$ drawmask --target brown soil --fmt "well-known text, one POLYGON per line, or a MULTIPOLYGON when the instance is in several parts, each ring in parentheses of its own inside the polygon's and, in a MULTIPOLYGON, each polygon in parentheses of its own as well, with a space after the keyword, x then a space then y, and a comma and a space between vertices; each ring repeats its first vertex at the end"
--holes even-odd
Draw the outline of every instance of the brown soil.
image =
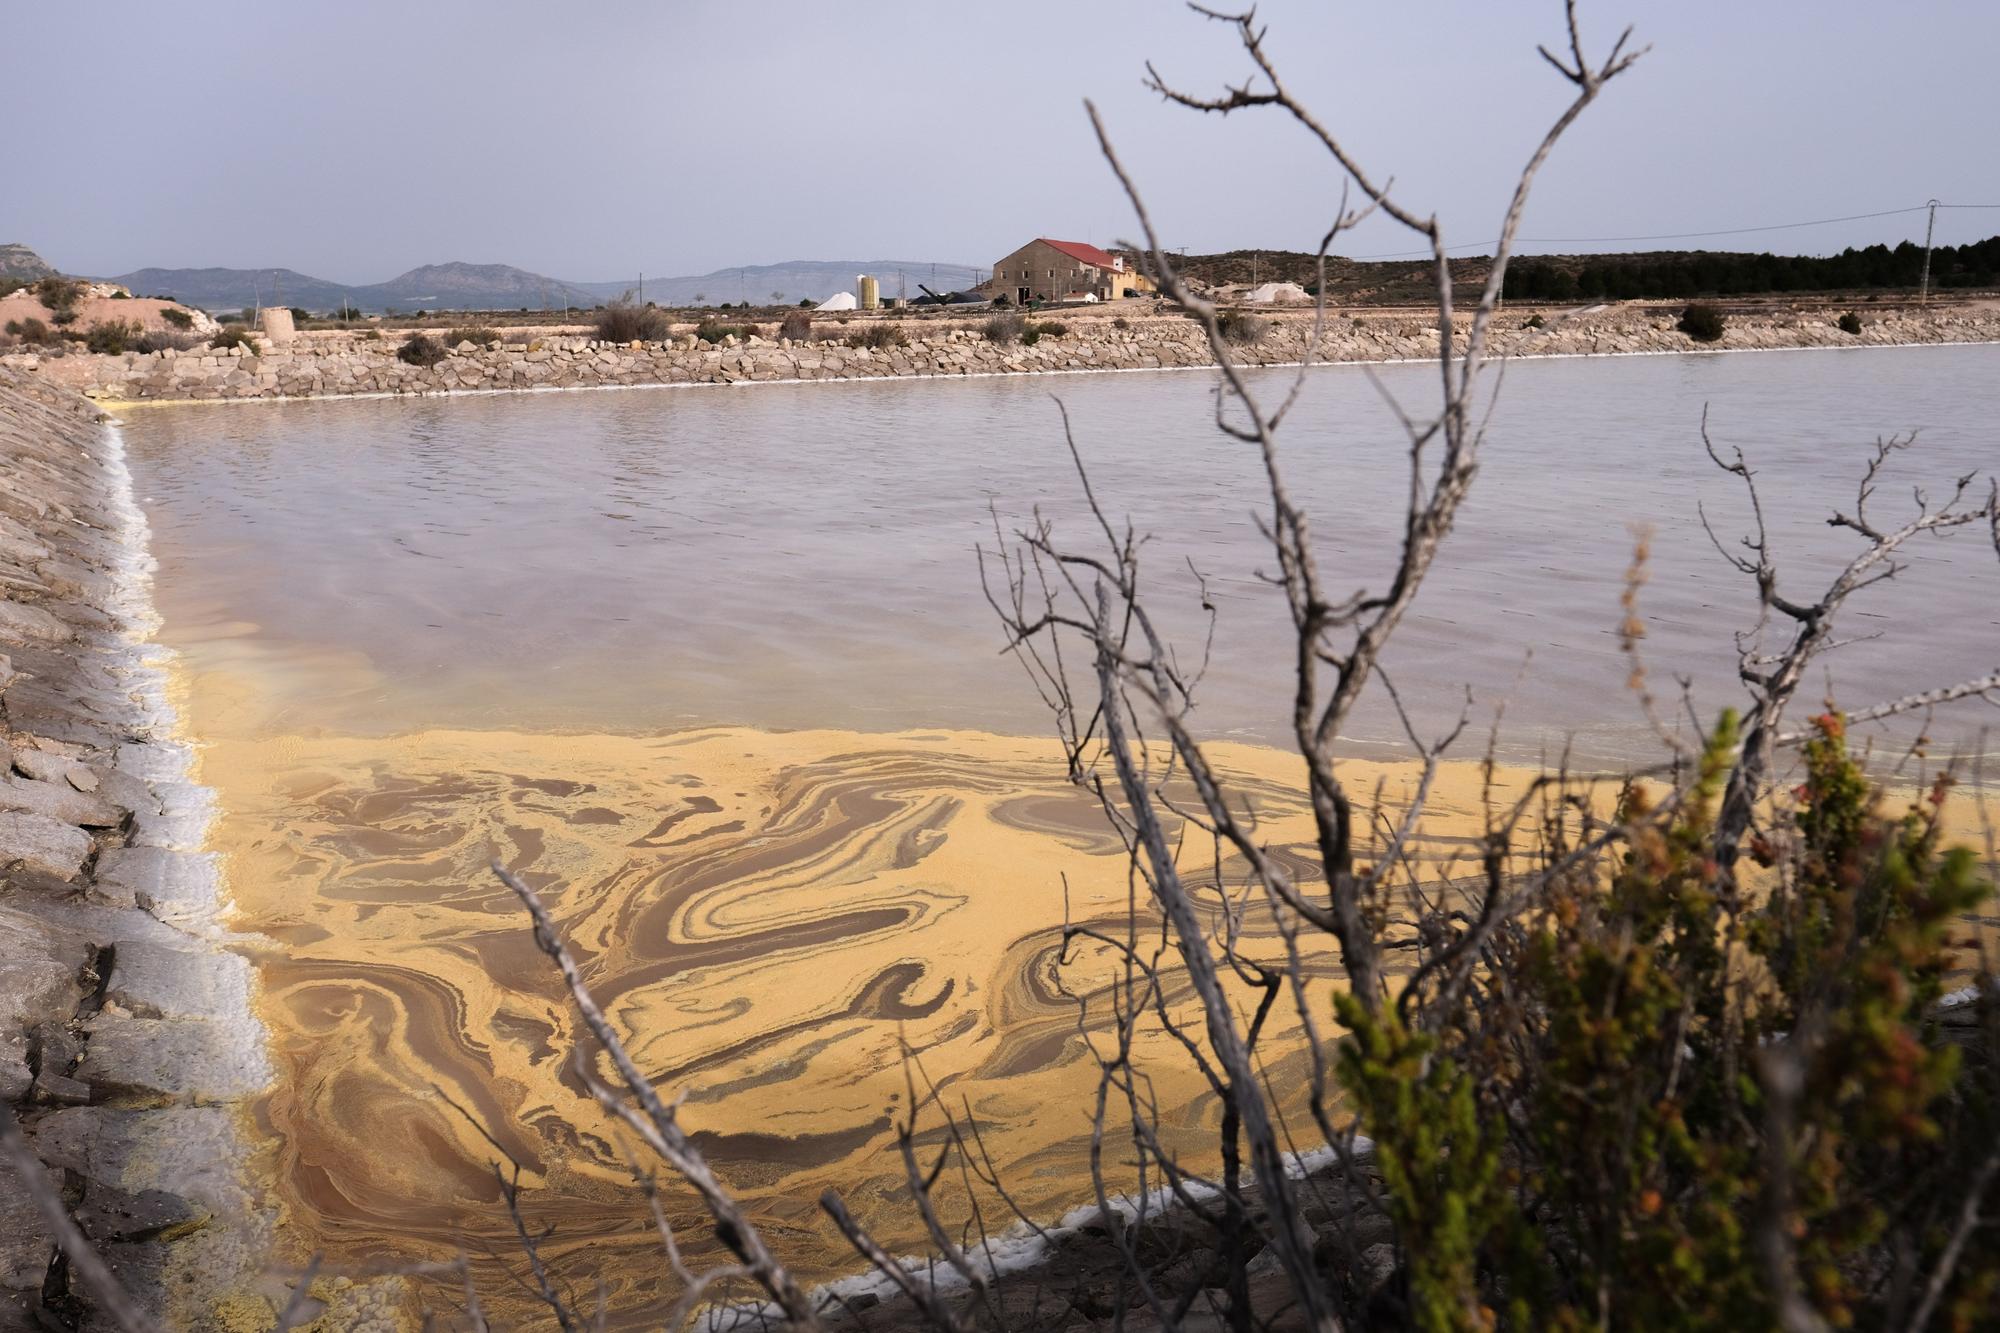
MULTIPOLYGON (((143 331, 176 331, 160 312, 169 309, 186 309, 173 301, 139 297, 121 299, 85 297, 75 304, 76 320, 67 328, 81 332, 101 323, 138 323, 143 331)), ((55 327, 51 312, 31 290, 21 290, 0 299, 0 327, 9 321, 33 318, 55 327)))

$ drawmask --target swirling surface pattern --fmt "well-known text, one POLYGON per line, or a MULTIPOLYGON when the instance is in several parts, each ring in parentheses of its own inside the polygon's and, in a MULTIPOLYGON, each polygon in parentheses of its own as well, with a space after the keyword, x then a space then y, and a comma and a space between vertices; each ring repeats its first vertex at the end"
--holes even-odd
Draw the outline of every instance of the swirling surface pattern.
MULTIPOLYGON (((497 859, 544 893, 595 994, 660 1088, 684 1096, 682 1123, 804 1273, 827 1277, 854 1264, 816 1214, 818 1192, 834 1185, 887 1237, 914 1244, 892 1132, 908 1101, 904 1049, 981 1127, 996 1164, 1031 1213, 1053 1216, 1078 1201, 1096 1069, 1078 1034, 1078 998, 1107 981, 1106 958, 1080 949, 1058 967, 1065 919, 1122 934, 1129 887, 1123 854, 1089 796, 1066 783, 1052 744, 971 733, 765 733, 726 728, 657 738, 468 732, 216 742, 203 757, 230 810, 225 839, 241 923, 280 945, 262 963, 263 1003, 282 1077, 263 1108, 296 1243, 350 1264, 512 1248, 487 1141, 447 1101, 459 1103, 523 1167, 530 1217, 556 1228, 551 1250, 576 1281, 610 1280, 620 1309, 646 1311, 666 1292, 643 1199, 631 1188, 632 1143, 594 1105, 570 1060, 580 1033, 574 1009, 511 896, 485 868, 497 859)), ((1308 826, 1277 752, 1227 746, 1224 758, 1256 800, 1273 847, 1303 858, 1308 826)), ((1167 1124, 1204 1127, 1201 1089, 1164 1072, 1185 1062, 1161 1059, 1158 1091, 1167 1124)), ((1446 819, 1467 817, 1467 774, 1445 792, 1446 819)), ((691 1200, 677 1197, 679 1222, 694 1224, 691 1200)))

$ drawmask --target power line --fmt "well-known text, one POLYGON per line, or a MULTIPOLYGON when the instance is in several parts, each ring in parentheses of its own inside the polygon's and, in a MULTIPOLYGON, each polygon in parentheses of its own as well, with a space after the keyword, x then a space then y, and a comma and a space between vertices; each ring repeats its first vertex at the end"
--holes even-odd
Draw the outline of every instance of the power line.
MULTIPOLYGON (((1595 237, 1517 238, 1515 245, 1594 244, 1609 244, 1667 240, 1679 240, 1762 233, 1925 212, 1932 205, 1927 204, 1840 217, 1786 223, 1682 233, 1595 237)), ((1400 252, 1350 256, 1358 260, 1390 259, 1430 256, 1431 250, 1413 250, 1400 252)), ((1446 251, 1473 250, 1490 251, 1498 241, 1450 245, 1446 251)), ((2000 205, 1939 203, 1935 207, 1955 209, 2000 209, 2000 205)))

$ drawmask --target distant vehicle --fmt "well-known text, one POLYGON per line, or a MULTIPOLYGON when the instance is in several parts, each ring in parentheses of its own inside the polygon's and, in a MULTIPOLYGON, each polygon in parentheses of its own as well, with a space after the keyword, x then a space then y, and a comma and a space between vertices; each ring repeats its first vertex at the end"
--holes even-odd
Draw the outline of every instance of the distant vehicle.
POLYGON ((921 282, 917 284, 924 295, 909 302, 914 306, 931 306, 977 304, 985 303, 989 298, 974 291, 957 291, 941 294, 934 291, 921 282))

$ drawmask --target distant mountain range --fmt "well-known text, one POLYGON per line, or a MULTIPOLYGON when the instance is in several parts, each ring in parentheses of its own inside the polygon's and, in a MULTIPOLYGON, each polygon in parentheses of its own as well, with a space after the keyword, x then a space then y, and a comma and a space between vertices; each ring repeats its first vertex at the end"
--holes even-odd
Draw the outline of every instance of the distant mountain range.
MULTIPOLYGON (((841 291, 854 291, 858 274, 876 276, 885 298, 901 294, 914 298, 920 296, 919 282, 941 292, 964 289, 983 279, 987 270, 959 264, 924 261, 878 259, 868 260, 789 261, 777 264, 742 266, 689 277, 647 277, 644 286, 645 299, 672 306, 730 303, 784 304, 806 299, 821 301, 841 291)), ((614 299, 639 285, 636 274, 631 280, 572 284, 593 294, 594 299, 614 299)))
MULTIPOLYGON (((349 302, 362 311, 562 309, 565 305, 590 306, 639 290, 639 279, 593 282, 563 281, 505 265, 453 263, 421 266, 381 284, 345 285, 286 269, 141 269, 109 278, 140 295, 165 296, 212 312, 264 305, 289 305, 320 312, 349 302)), ((740 303, 794 303, 802 299, 823 300, 841 290, 853 290, 858 273, 876 275, 886 296, 895 296, 904 283, 910 296, 919 296, 919 281, 944 292, 973 285, 984 272, 964 265, 903 260, 798 261, 727 269, 703 275, 646 278, 643 298, 665 305, 740 303)))

